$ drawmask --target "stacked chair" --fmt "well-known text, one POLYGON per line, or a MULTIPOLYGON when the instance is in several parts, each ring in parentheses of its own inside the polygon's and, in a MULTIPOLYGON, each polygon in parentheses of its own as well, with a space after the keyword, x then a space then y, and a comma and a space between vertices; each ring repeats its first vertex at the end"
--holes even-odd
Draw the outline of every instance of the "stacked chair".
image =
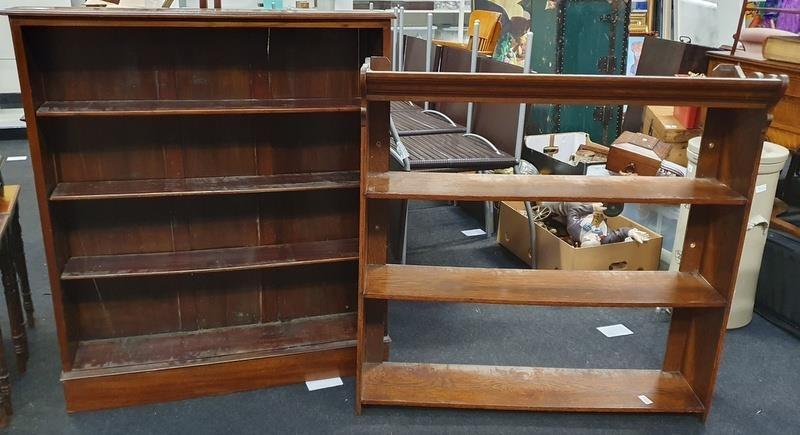
MULTIPOLYGON (((391 154, 397 167, 407 171, 435 171, 444 172, 488 171, 511 168, 518 172, 523 140, 525 105, 513 104, 494 104, 411 102, 392 102, 390 108, 391 154)), ((532 37, 528 38, 529 43, 524 68, 494 60, 489 57, 479 55, 479 39, 473 37, 471 51, 451 46, 434 46, 432 42, 432 15, 428 13, 428 27, 427 40, 402 35, 402 10, 395 26, 396 59, 395 66, 405 71, 416 71, 510 73, 524 73, 529 71, 532 37)), ((405 264, 407 237, 408 203, 403 201, 401 231, 402 231, 401 262, 405 264)), ((494 218, 492 202, 485 204, 485 231, 489 236, 494 232, 494 218)), ((480 34, 480 21, 473 22, 472 34, 480 34)))

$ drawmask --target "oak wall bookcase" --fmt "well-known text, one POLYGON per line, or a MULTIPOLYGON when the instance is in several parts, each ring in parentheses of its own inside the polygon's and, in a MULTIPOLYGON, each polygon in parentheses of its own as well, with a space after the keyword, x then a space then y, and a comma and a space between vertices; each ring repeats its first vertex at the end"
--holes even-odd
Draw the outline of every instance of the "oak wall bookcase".
POLYGON ((359 414, 364 405, 418 406, 541 411, 696 413, 706 417, 710 409, 735 279, 742 247, 768 112, 785 90, 786 77, 756 79, 535 75, 389 72, 389 61, 384 58, 373 58, 362 68, 361 89, 366 115, 362 124, 361 175, 361 214, 358 355, 356 410, 359 414), (465 101, 499 103, 684 105, 709 107, 696 178, 543 176, 389 172, 389 100, 414 101, 465 101), (680 271, 571 271, 462 268, 387 264, 387 230, 391 201, 406 199, 480 201, 490 200, 599 201, 668 204, 692 203, 680 271), (405 363, 387 361, 382 346, 387 323, 387 301, 406 301, 590 307, 674 307, 662 369, 589 369, 405 363))
POLYGON ((18 63, 59 341, 67 411, 79 411, 187 398, 351 374, 355 366, 359 195, 359 67, 367 56, 389 53, 391 15, 383 12, 320 13, 207 10, 119 10, 19 8, 7 10, 18 63))

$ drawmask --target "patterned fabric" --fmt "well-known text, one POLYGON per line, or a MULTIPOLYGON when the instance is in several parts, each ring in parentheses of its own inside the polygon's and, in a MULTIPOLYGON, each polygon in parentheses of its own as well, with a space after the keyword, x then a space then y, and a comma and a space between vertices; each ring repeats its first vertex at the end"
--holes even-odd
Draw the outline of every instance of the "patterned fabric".
MULTIPOLYGON (((800 14, 779 13, 776 22, 776 28, 796 33, 800 33, 800 14)), ((800 10, 800 0, 782 0, 780 7, 782 8, 800 10)))

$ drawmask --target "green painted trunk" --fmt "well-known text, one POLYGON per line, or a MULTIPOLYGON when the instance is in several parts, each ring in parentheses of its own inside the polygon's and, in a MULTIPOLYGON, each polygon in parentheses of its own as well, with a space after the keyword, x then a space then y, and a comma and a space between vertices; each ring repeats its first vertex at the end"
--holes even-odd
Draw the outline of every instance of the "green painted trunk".
MULTIPOLYGON (((627 55, 628 29, 630 6, 628 0, 532 0, 532 11, 533 53, 531 69, 539 73, 582 74, 609 74, 624 75, 627 55)), ((552 105, 536 105, 531 107, 526 129, 528 134, 540 134, 560 132, 587 132, 596 143, 609 144, 619 135, 622 118, 622 106, 552 105)))

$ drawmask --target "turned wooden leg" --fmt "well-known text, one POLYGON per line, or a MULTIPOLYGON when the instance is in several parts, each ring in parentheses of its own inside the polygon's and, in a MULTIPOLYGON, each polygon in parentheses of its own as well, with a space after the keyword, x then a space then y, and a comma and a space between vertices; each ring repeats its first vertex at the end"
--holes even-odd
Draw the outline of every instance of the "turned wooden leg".
POLYGON ((10 245, 11 253, 21 289, 23 306, 25 311, 27 324, 31 328, 35 326, 34 310, 27 270, 27 266, 24 249, 19 214, 19 207, 17 206, 13 213, 10 231, 10 245))
MULTIPOLYGON (((0 427, 5 427, 8 422, 8 416, 12 414, 13 410, 11 404, 9 376, 4 350, 2 344, 0 347, 0 427)), ((0 344, 2 343, 2 330, 0 330, 0 344)))
POLYGON ((2 278, 11 329, 12 339, 16 356, 18 370, 22 373, 26 371, 26 365, 28 357, 27 342, 22 306, 18 289, 16 273, 11 256, 11 247, 9 241, 8 233, 2 238, 2 246, 0 249, 0 273, 2 273, 2 278))

